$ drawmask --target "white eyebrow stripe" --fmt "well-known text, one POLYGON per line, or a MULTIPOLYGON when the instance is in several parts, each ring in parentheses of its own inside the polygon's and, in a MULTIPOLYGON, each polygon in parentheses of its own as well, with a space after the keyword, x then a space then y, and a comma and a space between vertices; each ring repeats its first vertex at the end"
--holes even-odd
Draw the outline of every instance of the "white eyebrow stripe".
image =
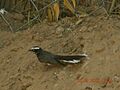
POLYGON ((31 48, 32 50, 37 49, 41 49, 38 47, 35 47, 31 48))

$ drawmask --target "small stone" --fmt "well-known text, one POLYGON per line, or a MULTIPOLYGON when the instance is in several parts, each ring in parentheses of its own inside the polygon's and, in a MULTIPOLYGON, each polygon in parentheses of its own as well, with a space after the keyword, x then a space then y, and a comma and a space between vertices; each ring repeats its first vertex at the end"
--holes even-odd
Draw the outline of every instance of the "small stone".
POLYGON ((55 84, 54 87, 57 87, 58 85, 59 84, 55 84))
POLYGON ((94 26, 93 27, 93 28, 97 28, 99 26, 96 25, 94 26))
POLYGON ((85 26, 81 27, 82 28, 78 31, 84 31, 88 29, 86 28, 88 27, 85 26))
POLYGON ((114 77, 114 81, 117 82, 119 82, 120 81, 120 77, 116 75, 114 77))
POLYGON ((64 32, 64 28, 62 26, 58 26, 60 27, 57 27, 56 32, 56 34, 62 34, 60 33, 64 32))
POLYGON ((9 63, 10 61, 11 60, 7 60, 6 63, 9 63))
POLYGON ((68 31, 69 31, 73 30, 70 28, 65 29, 68 31))
POLYGON ((89 31, 93 30, 94 28, 93 27, 89 27, 88 30, 89 31))

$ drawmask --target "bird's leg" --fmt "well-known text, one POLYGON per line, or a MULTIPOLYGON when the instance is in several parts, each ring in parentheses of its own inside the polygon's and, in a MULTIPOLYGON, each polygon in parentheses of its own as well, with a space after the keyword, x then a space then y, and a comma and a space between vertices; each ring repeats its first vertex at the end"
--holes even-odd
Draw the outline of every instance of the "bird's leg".
POLYGON ((52 65, 50 63, 46 63, 44 64, 45 68, 45 71, 49 71, 48 70, 52 65))

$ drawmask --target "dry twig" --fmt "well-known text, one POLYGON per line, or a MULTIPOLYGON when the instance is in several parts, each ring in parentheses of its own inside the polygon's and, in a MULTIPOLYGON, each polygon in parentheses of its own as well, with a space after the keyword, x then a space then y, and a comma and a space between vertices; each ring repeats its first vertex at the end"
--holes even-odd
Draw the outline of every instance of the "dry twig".
MULTIPOLYGON (((39 13, 37 16, 32 19, 28 22, 23 25, 16 30, 17 31, 18 31, 27 25, 30 25, 28 24, 39 18, 39 13)), ((42 8, 43 9, 41 9, 37 11, 40 12, 45 9, 47 8, 56 2, 56 1, 57 0, 53 1, 49 4, 42 8)))
POLYGON ((1 12, 0 15, 5 22, 9 27, 11 31, 12 33, 13 31, 13 29, 9 22, 7 20, 1 12))

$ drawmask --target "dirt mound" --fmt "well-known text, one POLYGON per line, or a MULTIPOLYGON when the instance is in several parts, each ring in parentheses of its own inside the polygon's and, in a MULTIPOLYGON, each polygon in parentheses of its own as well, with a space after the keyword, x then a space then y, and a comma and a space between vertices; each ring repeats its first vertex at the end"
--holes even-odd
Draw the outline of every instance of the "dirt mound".
POLYGON ((97 17, 91 17, 87 18, 84 22, 75 29, 73 30, 69 28, 71 24, 67 22, 68 23, 59 21, 61 22, 49 24, 45 23, 41 24, 38 24, 34 26, 30 29, 13 33, 5 31, 0 31, 0 85, 0 90, 62 90, 114 90, 119 90, 120 86, 120 70, 119 72, 120 64, 119 60, 120 56, 120 30, 119 32, 120 26, 120 21, 117 19, 110 19, 108 20, 104 17, 99 16, 97 17), (32 53, 27 50, 33 46, 34 45, 38 45, 47 50, 54 53, 59 54, 78 54, 84 52, 86 52, 89 56, 89 60, 85 61, 85 63, 71 66, 63 67, 48 67, 42 64, 38 61, 36 56, 32 53))

